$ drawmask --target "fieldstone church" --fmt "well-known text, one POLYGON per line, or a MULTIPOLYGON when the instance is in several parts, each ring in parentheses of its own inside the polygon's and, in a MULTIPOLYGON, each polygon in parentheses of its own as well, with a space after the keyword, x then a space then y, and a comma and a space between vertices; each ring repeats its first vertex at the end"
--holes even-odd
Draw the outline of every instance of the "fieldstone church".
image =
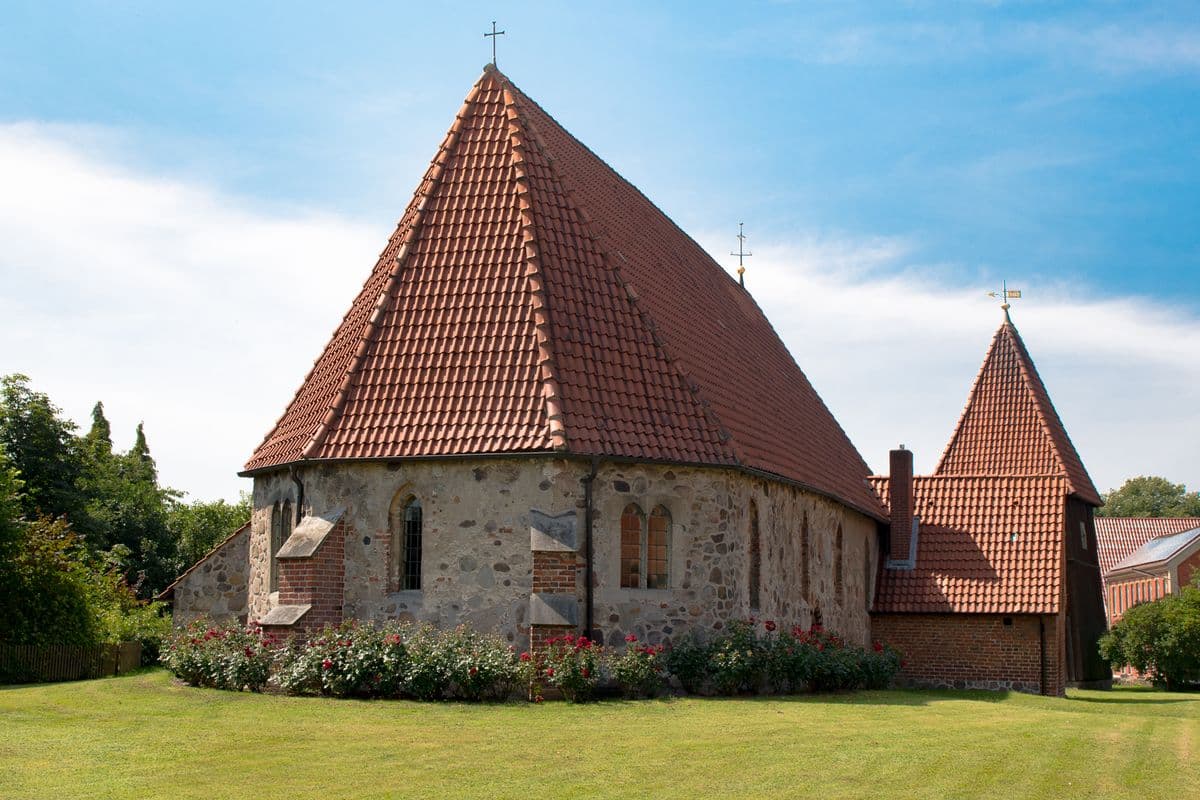
POLYGON ((523 648, 569 628, 618 644, 628 632, 654 642, 752 615, 807 626, 818 621, 859 643, 886 638, 907 653, 904 681, 919 685, 981 686, 1060 694, 1065 683, 1108 677, 1091 653, 1104 626, 1091 510, 1100 502, 1011 323, 1003 324, 936 476, 913 478, 909 451, 893 451, 891 477, 875 478, 749 294, 655 206, 490 65, 469 94, 369 278, 287 408, 244 467, 254 482, 252 519, 168 588, 178 623, 200 614, 247 617, 281 636, 351 619, 424 621, 496 631, 523 648))

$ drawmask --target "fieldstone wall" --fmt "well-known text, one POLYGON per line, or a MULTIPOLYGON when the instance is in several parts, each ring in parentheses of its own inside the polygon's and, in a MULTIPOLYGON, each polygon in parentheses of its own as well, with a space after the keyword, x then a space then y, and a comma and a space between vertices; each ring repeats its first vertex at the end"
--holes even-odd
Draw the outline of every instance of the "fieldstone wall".
MULTIPOLYGON (((619 643, 630 631, 651 643, 695 628, 710 630, 752 614, 784 624, 810 624, 818 612, 823 623, 860 644, 869 641, 868 610, 877 555, 876 522, 825 497, 724 469, 602 463, 594 484, 594 623, 606 643, 619 643), (619 586, 620 517, 625 505, 634 501, 647 513, 660 504, 671 514, 669 587, 660 589, 628 589, 619 586), (761 607, 752 611, 748 588, 751 502, 757 510, 761 556, 761 607), (802 580, 802 526, 808 518, 809 580, 802 580)), ((548 517, 576 526, 579 565, 584 555, 584 478, 590 470, 587 462, 547 458, 526 458, 333 464, 299 468, 306 508, 317 512, 341 506, 346 508, 344 615, 360 619, 422 620, 446 627, 462 623, 498 632, 521 647, 528 641, 535 547, 543 548, 548 517), (390 511, 411 496, 420 500, 423 514, 423 574, 421 591, 389 592, 390 511)), ((296 485, 285 472, 255 478, 249 607, 252 619, 263 616, 279 599, 267 593, 270 513, 273 503, 296 498, 296 485)), ((581 568, 574 583, 580 626, 584 621, 584 580, 581 568)), ((552 588, 559 595, 571 585, 565 569, 552 588)), ((569 556, 537 556, 569 561, 569 556)))
POLYGON ((219 620, 237 619, 245 622, 248 611, 248 602, 250 525, 245 525, 215 548, 180 577, 171 589, 173 625, 185 625, 197 617, 206 616, 219 620))
POLYGON ((729 470, 651 465, 614 465, 600 470, 595 486, 596 625, 609 645, 619 644, 630 631, 650 642, 662 641, 690 629, 721 629, 727 620, 753 616, 786 625, 810 625, 816 617, 851 641, 866 645, 870 638, 869 605, 879 551, 876 522, 831 500, 782 483, 754 478, 729 470), (648 514, 660 504, 672 515, 668 589, 633 589, 620 587, 620 516, 631 501, 648 514), (749 574, 752 503, 757 513, 760 542, 760 607, 752 609, 749 574), (808 580, 804 580, 803 530, 807 518, 808 580), (838 581, 838 526, 841 530, 841 582, 838 581))

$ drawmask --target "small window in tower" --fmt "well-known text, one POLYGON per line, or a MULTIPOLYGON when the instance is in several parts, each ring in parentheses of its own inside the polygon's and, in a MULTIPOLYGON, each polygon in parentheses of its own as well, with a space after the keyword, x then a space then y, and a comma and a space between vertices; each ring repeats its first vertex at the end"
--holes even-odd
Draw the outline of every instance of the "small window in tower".
POLYGON ((844 602, 844 538, 842 525, 839 523, 836 530, 834 553, 834 588, 836 600, 840 604, 844 602))
POLYGON ((631 502, 624 508, 621 518, 620 555, 620 587, 625 588, 639 588, 642 584, 642 546, 645 517, 640 507, 631 502))
POLYGON ((1080 521, 1079 526, 1080 533, 1081 547, 1084 550, 1088 550, 1088 534, 1086 525, 1084 521, 1080 521))

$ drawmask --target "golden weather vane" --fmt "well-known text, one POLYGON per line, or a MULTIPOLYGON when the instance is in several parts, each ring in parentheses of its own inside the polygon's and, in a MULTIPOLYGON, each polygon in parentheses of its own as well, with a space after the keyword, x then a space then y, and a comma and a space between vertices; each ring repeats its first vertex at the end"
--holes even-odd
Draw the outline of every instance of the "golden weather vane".
POLYGON ((1001 307, 1004 313, 1006 321, 1010 319, 1008 312, 1010 308, 1009 300, 1014 299, 1019 299, 1023 296, 1021 290, 1015 289, 1008 289, 1006 281, 1002 281, 1002 287, 1001 292, 991 291, 986 294, 992 298, 997 298, 1002 300, 1001 307))

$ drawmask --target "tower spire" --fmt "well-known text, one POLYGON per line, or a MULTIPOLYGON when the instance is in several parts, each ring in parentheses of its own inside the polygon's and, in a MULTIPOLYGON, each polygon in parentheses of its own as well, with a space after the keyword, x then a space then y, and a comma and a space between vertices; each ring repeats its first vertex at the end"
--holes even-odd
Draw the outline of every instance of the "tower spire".
POLYGON ((1016 289, 1012 290, 1008 289, 1006 280, 1002 282, 1002 288, 1000 292, 991 291, 987 293, 990 298, 997 298, 1002 300, 1001 306, 1004 316, 1005 322, 1011 324, 1011 319, 1009 313, 1010 306, 1009 299, 1019 299, 1023 296, 1021 290, 1016 289))

